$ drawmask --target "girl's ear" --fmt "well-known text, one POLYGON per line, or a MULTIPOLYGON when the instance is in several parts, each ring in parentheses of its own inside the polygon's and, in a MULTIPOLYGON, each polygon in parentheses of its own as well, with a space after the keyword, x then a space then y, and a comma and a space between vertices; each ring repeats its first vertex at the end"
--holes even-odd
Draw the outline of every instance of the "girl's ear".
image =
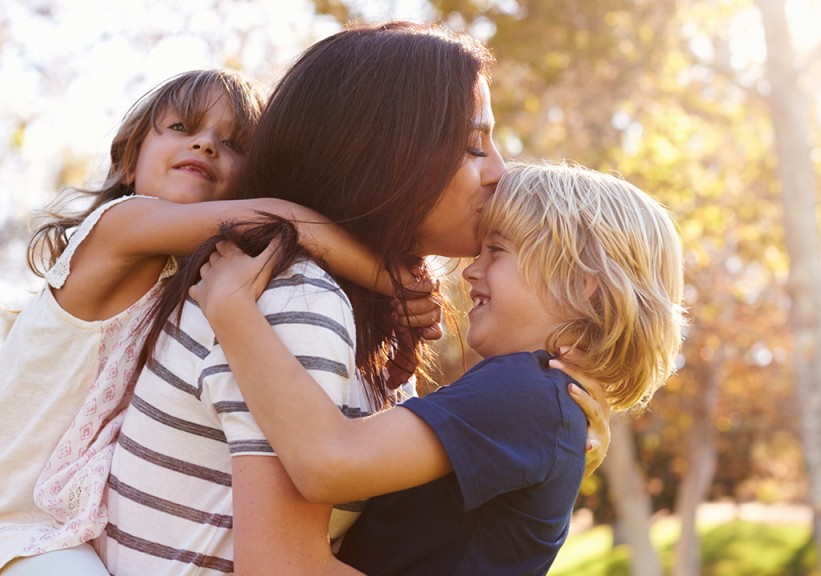
POLYGON ((598 279, 592 275, 585 275, 585 295, 588 300, 591 299, 598 289, 599 285, 598 279))

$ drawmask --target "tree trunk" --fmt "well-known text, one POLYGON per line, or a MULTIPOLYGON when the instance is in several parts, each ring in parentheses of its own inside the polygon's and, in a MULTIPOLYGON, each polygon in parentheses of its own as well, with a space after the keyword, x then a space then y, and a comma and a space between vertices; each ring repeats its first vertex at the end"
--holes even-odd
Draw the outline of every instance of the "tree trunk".
POLYGON ((687 409, 694 416, 687 438, 687 468, 677 492, 675 508, 681 524, 681 534, 676 546, 675 561, 673 572, 674 576, 699 576, 701 569, 701 548, 696 529, 697 509, 704 500, 714 477, 716 465, 716 431, 714 423, 721 379, 720 370, 722 361, 719 354, 700 368, 698 378, 701 386, 698 392, 694 395, 692 404, 687 409))
POLYGON ((609 496, 624 530, 623 534, 632 550, 631 571, 632 576, 661 576, 662 572, 659 557, 650 540, 651 502, 644 488, 645 484, 643 476, 637 464, 633 436, 628 417, 623 414, 614 414, 611 420, 611 444, 602 468, 607 477, 609 488, 609 496))
POLYGON ((801 431, 810 488, 810 497, 814 515, 813 525, 815 549, 821 564, 821 417, 821 291, 821 251, 817 218, 818 211, 815 181, 811 159, 807 124, 809 117, 807 102, 799 84, 785 12, 785 0, 757 0, 762 16, 767 46, 767 75, 770 87, 769 104, 773 125, 778 177, 781 183, 786 244, 790 261, 789 282, 791 297, 791 328, 794 346, 794 378, 795 396, 801 417, 801 431))

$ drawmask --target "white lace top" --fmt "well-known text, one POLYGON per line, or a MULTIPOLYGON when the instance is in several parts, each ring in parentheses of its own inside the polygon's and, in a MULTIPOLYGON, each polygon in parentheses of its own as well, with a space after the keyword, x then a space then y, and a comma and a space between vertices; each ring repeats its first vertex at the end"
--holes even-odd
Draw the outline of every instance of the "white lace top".
MULTIPOLYGON (((145 336, 141 321, 159 294, 159 282, 129 308, 111 318, 99 321, 85 321, 70 314, 57 303, 49 287, 61 288, 69 274, 72 256, 107 209, 133 197, 125 197, 106 203, 89 216, 71 236, 68 247, 46 275, 47 284, 17 318, 0 351, 0 518, 0 569, 14 558, 78 545, 99 536, 107 522, 107 511, 101 500, 122 416, 122 409, 128 404, 137 357, 145 336)), ((172 258, 160 277, 175 273, 172 258)))

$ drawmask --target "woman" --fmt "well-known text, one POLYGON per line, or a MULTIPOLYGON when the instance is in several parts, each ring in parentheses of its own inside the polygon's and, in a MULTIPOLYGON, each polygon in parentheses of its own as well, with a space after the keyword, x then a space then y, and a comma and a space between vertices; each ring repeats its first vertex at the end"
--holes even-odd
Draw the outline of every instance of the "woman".
MULTIPOLYGON (((350 232, 378 256, 399 286, 398 270, 426 255, 471 256, 479 251, 476 229, 481 208, 492 193, 505 166, 492 140, 493 118, 487 81, 492 57, 486 48, 468 36, 406 22, 345 30, 314 45, 303 54, 277 86, 260 120, 238 188, 246 196, 274 195, 314 208, 350 232)), ((112 574, 261 573, 293 574, 356 573, 333 558, 327 540, 330 506, 308 503, 294 487, 250 417, 205 318, 192 302, 181 306, 177 329, 160 334, 171 312, 184 298, 199 266, 194 260, 165 295, 151 341, 158 343, 137 384, 115 454, 108 494, 110 525, 98 548, 112 574)), ((393 397, 382 376, 391 354, 394 327, 387 320, 391 300, 327 275, 312 262, 301 260, 279 273, 259 300, 261 308, 288 347, 297 355, 343 411, 355 417, 386 406, 393 397)), ((591 400, 580 400, 595 425, 604 429, 601 406, 591 400)), ((256 239, 240 229, 241 243, 267 245, 273 223, 256 239)))

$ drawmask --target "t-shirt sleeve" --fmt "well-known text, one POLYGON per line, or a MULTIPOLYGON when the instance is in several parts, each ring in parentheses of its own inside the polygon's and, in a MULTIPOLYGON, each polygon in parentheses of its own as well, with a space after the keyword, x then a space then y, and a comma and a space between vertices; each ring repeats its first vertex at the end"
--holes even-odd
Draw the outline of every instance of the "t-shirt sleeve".
MULTIPOLYGON (((351 386, 356 386, 354 352, 355 332, 350 304, 343 292, 329 277, 315 273, 314 267, 308 267, 302 272, 286 274, 272 281, 257 303, 272 328, 342 411, 347 407, 351 386)), ((219 416, 232 455, 273 455, 274 453, 248 409, 227 363, 222 347, 217 343, 202 365, 200 376, 203 383, 203 390, 219 416)))
POLYGON ((470 510, 501 494, 532 486, 544 481, 557 457, 566 451, 583 458, 586 421, 581 410, 565 392, 569 377, 558 370, 542 370, 534 356, 527 353, 486 359, 454 383, 422 398, 409 399, 401 406, 412 411, 433 429, 450 458, 460 491, 463 508, 470 510))

